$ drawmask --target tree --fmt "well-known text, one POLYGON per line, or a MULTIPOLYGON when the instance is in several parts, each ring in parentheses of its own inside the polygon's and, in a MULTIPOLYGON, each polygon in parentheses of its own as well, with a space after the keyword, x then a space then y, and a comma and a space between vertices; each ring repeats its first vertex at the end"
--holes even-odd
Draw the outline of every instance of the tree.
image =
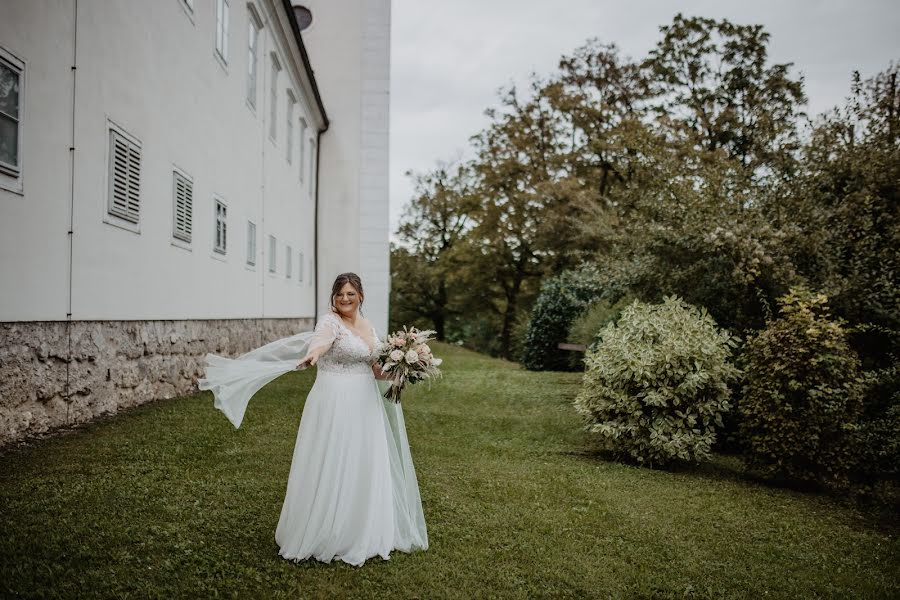
POLYGON ((802 79, 792 79, 789 73, 791 63, 767 65, 767 46, 769 35, 761 25, 745 26, 699 17, 687 18, 678 13, 670 25, 659 28, 664 37, 651 52, 645 64, 656 84, 658 99, 656 108, 662 120, 675 135, 686 135, 698 145, 708 150, 724 149, 731 158, 738 160, 752 171, 762 168, 781 170, 788 156, 798 148, 797 121, 803 114, 800 106, 805 103, 802 79))
POLYGON ((453 252, 471 226, 471 215, 475 206, 471 190, 471 173, 465 164, 440 165, 428 174, 409 174, 415 181, 415 197, 407 207, 397 232, 400 244, 392 247, 392 287, 395 291, 392 304, 395 323, 422 318, 428 320, 436 332, 437 339, 445 340, 448 319, 455 312, 454 303, 458 291, 454 289, 456 263, 453 252))

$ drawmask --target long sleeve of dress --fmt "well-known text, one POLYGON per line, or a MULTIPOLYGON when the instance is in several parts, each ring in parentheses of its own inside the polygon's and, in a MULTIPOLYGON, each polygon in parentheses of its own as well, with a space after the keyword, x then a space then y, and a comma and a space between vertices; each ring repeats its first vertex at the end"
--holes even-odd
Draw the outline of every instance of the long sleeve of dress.
POLYGON ((331 313, 327 313, 320 318, 314 330, 307 352, 318 352, 320 356, 329 350, 338 335, 338 328, 337 317, 331 313))
POLYGON ((336 325, 329 314, 319 320, 315 331, 301 333, 277 340, 232 359, 210 353, 206 355, 205 377, 198 380, 198 389, 212 391, 215 398, 214 406, 222 411, 236 428, 240 426, 250 398, 263 386, 283 374, 295 369, 300 361, 310 349, 330 347, 336 336, 336 325))

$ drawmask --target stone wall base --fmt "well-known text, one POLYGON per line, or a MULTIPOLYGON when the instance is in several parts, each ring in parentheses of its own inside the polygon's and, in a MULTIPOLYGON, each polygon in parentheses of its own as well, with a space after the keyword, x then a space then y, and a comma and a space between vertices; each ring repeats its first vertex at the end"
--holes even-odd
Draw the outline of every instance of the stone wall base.
POLYGON ((145 321, 0 322, 0 447, 59 427, 86 422, 96 417, 157 399, 186 395, 197 391, 197 381, 203 374, 203 359, 207 352, 233 357, 277 339, 311 329, 315 322, 311 319, 246 319, 224 320, 145 321))

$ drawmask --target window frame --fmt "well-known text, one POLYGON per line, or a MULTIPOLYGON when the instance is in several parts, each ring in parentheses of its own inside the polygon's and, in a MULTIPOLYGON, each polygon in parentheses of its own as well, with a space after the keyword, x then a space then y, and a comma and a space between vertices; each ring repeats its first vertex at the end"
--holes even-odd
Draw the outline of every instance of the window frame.
POLYGON ((287 89, 286 93, 287 99, 287 107, 286 111, 287 115, 286 125, 287 123, 286 136, 286 159, 288 164, 292 164, 293 153, 294 135, 293 115, 297 100, 295 95, 291 89, 287 89))
POLYGON ((230 15, 230 0, 216 0, 216 25, 215 54, 222 64, 227 67, 229 59, 228 54, 229 43, 230 15))
POLYGON ((301 116, 299 120, 300 126, 300 130, 299 141, 300 145, 299 154, 299 181, 302 183, 304 179, 306 139, 307 137, 306 133, 308 126, 308 124, 304 116, 301 116))
POLYGON ((253 221, 248 219, 247 224, 247 253, 246 266, 256 268, 257 244, 257 238, 256 234, 257 230, 256 223, 253 221))
MULTIPOLYGON (((105 197, 103 201, 103 222, 118 227, 140 234, 141 230, 141 193, 142 145, 139 139, 117 123, 108 119, 106 126, 106 176, 105 197), (118 211, 113 211, 114 193, 113 169, 115 153, 114 137, 121 138, 128 145, 135 147, 138 153, 137 210, 133 217, 123 215, 118 211)), ((126 206, 128 201, 126 197, 126 206)))
POLYGON ((314 194, 316 158, 316 141, 310 136, 309 153, 309 167, 308 190, 311 197, 314 194))
POLYGON ((17 116, 7 115, 8 119, 16 119, 16 153, 17 165, 12 165, 8 163, 0 162, 0 188, 15 192, 21 193, 24 168, 24 142, 23 138, 24 130, 25 111, 26 63, 4 48, 0 46, 0 61, 17 74, 18 82, 17 116))
POLYGON ((263 28, 262 22, 256 10, 252 4, 248 4, 248 43, 247 102, 251 109, 255 112, 257 108, 259 75, 259 53, 260 39, 263 28))
POLYGON ((268 252, 268 272, 273 275, 277 273, 277 239, 274 235, 270 234, 268 236, 269 245, 268 252))
POLYGON ((292 279, 293 257, 293 250, 290 245, 286 245, 285 258, 286 258, 285 271, 285 275, 286 279, 292 279))
POLYGON ((194 183, 193 178, 184 171, 176 166, 173 166, 172 188, 173 198, 173 224, 172 235, 174 240, 188 245, 189 246, 192 242, 193 206, 193 189, 194 183), (178 225, 178 182, 179 178, 183 180, 187 186, 187 192, 188 196, 186 199, 187 208, 186 219, 185 217, 187 232, 180 232, 178 225))
POLYGON ((221 196, 213 195, 213 215, 214 219, 213 250, 214 254, 218 254, 222 256, 227 255, 227 204, 221 196), (219 208, 222 207, 222 219, 219 218, 219 208), (220 223, 221 225, 221 245, 220 242, 220 223))
POLYGON ((282 68, 281 63, 277 56, 277 52, 273 51, 270 54, 271 61, 270 64, 271 68, 270 73, 270 111, 269 138, 273 143, 277 143, 277 120, 278 81, 282 68))

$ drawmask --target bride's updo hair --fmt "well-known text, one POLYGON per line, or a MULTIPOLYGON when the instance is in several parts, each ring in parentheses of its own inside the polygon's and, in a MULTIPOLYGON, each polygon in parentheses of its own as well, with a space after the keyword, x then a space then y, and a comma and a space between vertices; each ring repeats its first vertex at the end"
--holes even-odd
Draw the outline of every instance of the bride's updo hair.
POLYGON ((359 308, 361 313, 364 296, 363 288, 360 277, 356 274, 351 272, 339 274, 333 283, 330 301, 331 308, 334 312, 338 312, 334 303, 334 299, 338 294, 345 284, 349 283, 356 291, 360 297, 360 303, 359 308))

